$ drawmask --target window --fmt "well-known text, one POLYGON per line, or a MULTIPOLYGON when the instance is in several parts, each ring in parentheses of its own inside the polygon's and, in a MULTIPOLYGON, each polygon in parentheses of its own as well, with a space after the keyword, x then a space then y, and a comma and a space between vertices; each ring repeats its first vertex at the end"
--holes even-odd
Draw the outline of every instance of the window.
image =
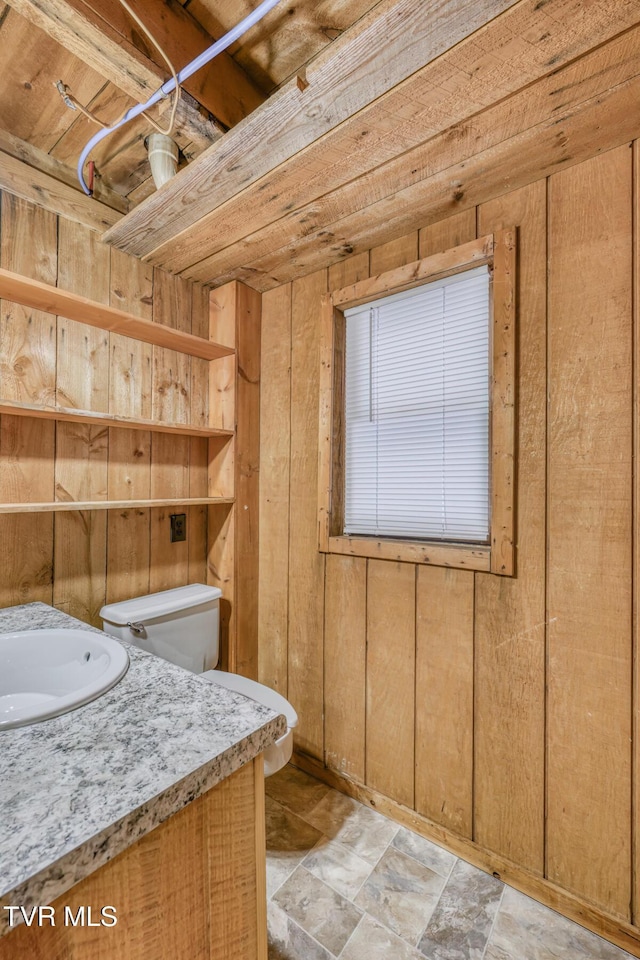
POLYGON ((320 444, 320 550, 469 568, 513 575, 515 260, 515 231, 504 231, 327 295, 323 315, 320 444))

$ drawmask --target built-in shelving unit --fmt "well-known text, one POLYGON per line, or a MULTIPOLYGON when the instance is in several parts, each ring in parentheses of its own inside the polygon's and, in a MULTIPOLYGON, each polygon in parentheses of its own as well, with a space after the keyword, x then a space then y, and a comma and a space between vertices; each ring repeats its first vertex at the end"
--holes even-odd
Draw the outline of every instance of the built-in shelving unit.
POLYGON ((196 506, 201 505, 234 504, 234 498, 216 497, 198 498, 128 500, 76 501, 63 501, 12 503, 0 503, 0 514, 15 513, 61 512, 123 509, 196 506))
POLYGON ((158 323, 140 318, 115 308, 98 303, 81 296, 0 268, 0 299, 6 299, 48 313, 61 316, 138 340, 207 360, 213 360, 232 355, 234 350, 228 347, 158 323))
MULTIPOLYGON (((40 311, 57 315, 204 360, 235 364, 235 348, 138 317, 78 295, 0 268, 0 297, 40 311)), ((211 455, 216 456, 233 440, 235 430, 211 425, 203 426, 123 416, 115 414, 4 399, 0 401, 0 415, 6 415, 153 432, 220 441, 211 455)), ((0 503, 0 514, 13 514, 108 510, 127 510, 139 508, 184 508, 201 505, 234 505, 234 490, 219 490, 215 486, 213 491, 225 494, 220 496, 118 500, 110 499, 83 501, 73 500, 0 503)), ((219 415, 224 421, 224 411, 210 409, 210 418, 219 415)))
POLYGON ((178 423, 172 423, 154 420, 123 417, 112 414, 60 407, 26 403, 17 401, 0 400, 0 414, 29 417, 111 427, 145 430, 156 432, 205 438, 216 437, 233 437, 233 431, 212 427, 201 427, 178 423))

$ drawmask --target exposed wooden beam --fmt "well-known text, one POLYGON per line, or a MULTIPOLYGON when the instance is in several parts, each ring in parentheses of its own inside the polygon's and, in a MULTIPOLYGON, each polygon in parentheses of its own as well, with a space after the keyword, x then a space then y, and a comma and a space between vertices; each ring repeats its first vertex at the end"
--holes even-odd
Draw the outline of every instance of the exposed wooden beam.
MULTIPOLYGON (((21 161, 30 167, 57 180, 75 189, 79 194, 83 195, 77 178, 76 171, 33 145, 17 137, 5 130, 0 130, 0 167, 6 155, 21 161)), ((127 198, 108 187, 100 178, 95 178, 93 196, 97 202, 105 205, 122 214, 127 213, 132 207, 127 198)), ((32 175, 25 171, 25 179, 31 182, 32 188, 34 183, 32 175)))
MULTIPOLYGON (((184 88, 224 126, 230 128, 250 113, 265 100, 265 96, 232 57, 224 52, 184 83, 184 88)), ((183 67, 210 46, 213 40, 205 30, 177 0, 163 0, 159 3, 150 3, 143 0, 128 0, 131 6, 171 60, 176 69, 183 67)), ((137 51, 158 66, 164 80, 168 75, 166 66, 155 47, 149 43, 121 5, 118 0, 67 0, 75 10, 91 10, 91 16, 103 22, 103 29, 116 31, 126 49, 135 57, 137 51)))
MULTIPOLYGON (((167 78, 168 74, 131 44, 124 42, 123 37, 81 0, 10 0, 10 5, 29 21, 44 31, 71 53, 87 63, 103 76, 138 102, 144 102, 167 78)), ((192 98, 183 91, 177 115, 178 126, 190 141, 201 144, 203 148, 222 136, 223 128, 217 120, 207 119, 194 103, 192 98)))
MULTIPOLYGON (((174 237, 145 256, 158 266, 188 276, 207 276, 212 283, 236 266, 244 265, 351 212, 424 177, 442 167, 443 160, 457 150, 459 157, 472 155, 478 144, 474 143, 474 127, 463 126, 473 116, 481 117, 492 105, 546 76, 552 77, 562 67, 640 21, 640 1, 632 0, 614 8, 603 2, 590 4, 586 17, 571 19, 571 0, 549 0, 544 6, 536 0, 523 0, 500 17, 415 74, 332 131, 174 237)), ((569 99, 552 79, 547 89, 557 95, 542 108, 556 112, 569 99)), ((531 126, 545 114, 534 114, 525 95, 518 106, 517 120, 527 117, 531 126)), ((330 243, 329 235, 321 236, 321 243, 330 243)))
MULTIPOLYGON (((361 233, 364 217, 378 244, 402 232, 391 209, 397 199, 397 213, 406 216, 402 190, 411 188, 417 225, 445 217, 505 191, 503 156, 510 156, 509 185, 515 188, 543 175, 552 154, 563 163, 578 150, 555 152, 540 148, 563 123, 576 132, 580 123, 590 125, 594 98, 608 97, 615 88, 618 98, 626 96, 620 87, 640 80, 640 27, 636 27, 540 81, 371 171, 365 179, 354 179, 184 270, 184 277, 218 283, 233 279, 262 284, 270 277, 280 282, 350 254, 355 243, 369 245, 361 233), (384 205, 386 212, 379 225, 374 218, 384 205)), ((612 114, 609 129, 598 134, 598 142, 614 146, 640 131, 640 126, 630 109, 630 123, 616 129, 616 114, 612 114)), ((206 228, 215 238, 225 229, 221 221, 206 228)), ((231 213, 226 208, 220 211, 220 221, 231 213)), ((584 159, 585 145, 583 141, 578 159, 584 159)))
MULTIPOLYGON (((477 152, 410 185, 359 208, 353 213, 312 231, 308 235, 262 257, 230 270, 217 273, 218 281, 239 280, 262 292, 292 279, 339 261, 350 255, 390 241, 420 227, 446 218, 633 140, 640 135, 640 123, 632 107, 640 98, 640 72, 637 48, 634 74, 608 90, 599 92, 578 103, 573 102, 542 122, 513 134, 482 149, 482 142, 490 143, 489 123, 504 123, 506 114, 518 107, 522 118, 527 116, 527 107, 523 101, 505 104, 488 113, 477 152)), ((568 94, 572 80, 577 83, 578 64, 571 77, 568 70, 552 79, 561 82, 558 89, 568 94)), ((211 271, 194 268, 193 273, 198 277, 211 271)), ((331 204, 339 202, 340 196, 333 196, 331 204)), ((589 83, 585 80, 582 91, 583 96, 589 83)), ((535 92, 528 87, 527 95, 533 97, 535 92)), ((439 144, 446 150, 444 135, 439 144)))
MULTIPOLYGON (((116 223, 122 214, 94 197, 88 197, 76 186, 72 186, 56 178, 49 173, 35 168, 4 151, 0 161, 0 189, 4 190, 101 233, 106 229, 116 223)), ((54 169, 45 163, 49 170, 54 169)))
MULTIPOLYGON (((375 100, 514 4, 518 0, 478 0, 470 7, 466 0, 433 0, 427 13, 423 0, 381 0, 368 15, 362 18, 316 58, 307 70, 304 85, 294 78, 229 133, 219 145, 214 145, 156 194, 146 200, 105 237, 106 242, 142 257, 203 217, 211 211, 375 100)), ((387 117, 387 124, 398 119, 387 117)))

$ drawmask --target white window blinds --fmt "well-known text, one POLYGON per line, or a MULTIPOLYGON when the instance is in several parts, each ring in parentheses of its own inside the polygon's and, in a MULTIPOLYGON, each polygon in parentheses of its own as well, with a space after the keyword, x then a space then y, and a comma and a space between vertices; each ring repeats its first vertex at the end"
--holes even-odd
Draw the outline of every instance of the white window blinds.
POLYGON ((345 457, 345 534, 472 542, 489 541, 489 272, 486 266, 346 310, 345 457))

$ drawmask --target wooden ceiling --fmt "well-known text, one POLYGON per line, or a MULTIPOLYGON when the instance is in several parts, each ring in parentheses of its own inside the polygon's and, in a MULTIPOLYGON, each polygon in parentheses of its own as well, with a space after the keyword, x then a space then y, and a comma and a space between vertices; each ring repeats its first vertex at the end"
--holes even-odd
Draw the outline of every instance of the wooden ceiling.
MULTIPOLYGON (((377 0, 283 0, 258 26, 191 85, 181 101, 177 138, 186 158, 179 173, 159 191, 152 190, 142 138, 149 130, 142 120, 111 137, 94 153, 100 175, 95 200, 79 195, 72 170, 80 150, 95 128, 91 122, 65 109, 53 84, 61 78, 78 98, 106 117, 117 115, 127 103, 142 102, 166 75, 161 61, 123 14, 117 0, 11 0, 0 21, 0 43, 5 54, 0 111, 0 185, 102 231, 106 242, 180 275, 215 285, 235 277, 262 291, 500 194, 640 135, 636 104, 640 95, 640 0, 377 0)), ((255 0, 130 0, 180 66, 257 4, 255 0)))
MULTIPOLYGON (((54 169, 40 154, 45 154, 73 172, 83 146, 100 127, 80 113, 66 107, 55 85, 61 79, 77 100, 108 124, 141 99, 137 92, 152 92, 170 75, 162 59, 116 0, 74 0, 70 2, 14 0, 9 4, 0 3, 0 56, 4 65, 0 82, 0 148, 18 156, 15 138, 37 149, 28 156, 41 169, 54 169), (76 35, 75 15, 112 41, 100 52, 90 39, 83 45, 76 35), (132 78, 131 62, 142 71, 142 82, 132 78)), ((314 0, 284 1, 211 66, 200 72, 187 86, 186 109, 178 116, 177 133, 183 167, 267 98, 265 97, 373 5, 373 0, 326 0, 316 4, 314 0)), ((131 0, 131 4, 179 69, 256 7, 252 0, 131 0)), ((100 143, 93 156, 100 179, 99 197, 124 213, 154 191, 143 139, 153 128, 141 117, 100 143)), ((29 152, 24 148, 18 153, 24 160, 29 152)), ((75 181, 72 172, 65 181, 75 181)))

